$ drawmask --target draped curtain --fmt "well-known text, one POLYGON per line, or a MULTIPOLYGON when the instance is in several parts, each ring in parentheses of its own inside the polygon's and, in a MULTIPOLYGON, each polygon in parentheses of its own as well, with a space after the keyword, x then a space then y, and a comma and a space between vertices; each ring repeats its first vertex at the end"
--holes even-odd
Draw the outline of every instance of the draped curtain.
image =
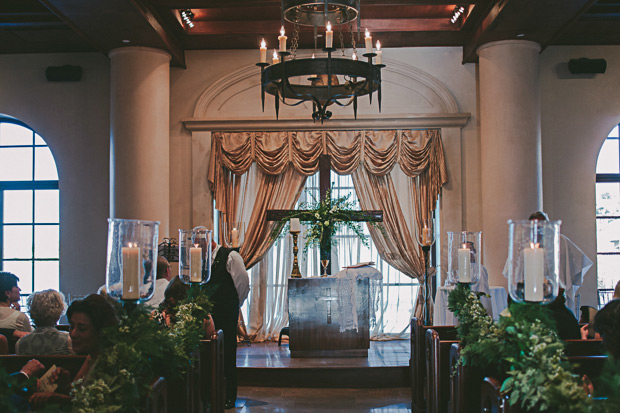
MULTIPOLYGON (((266 221, 266 210, 271 209, 293 209, 308 176, 318 172, 320 155, 330 155, 332 169, 340 175, 351 174, 363 209, 383 210, 385 233, 370 226, 371 236, 383 259, 408 276, 423 281, 424 263, 416 237, 421 231, 422 224, 428 222, 442 186, 447 180, 443 148, 439 129, 423 130, 335 131, 280 132, 213 132, 208 181, 218 209, 223 212, 221 219, 230 224, 236 220, 248 223, 245 240, 241 248, 241 254, 248 268, 258 263, 274 242, 270 235, 277 223, 266 221), (400 175, 407 181, 405 187, 393 185, 394 178, 400 175), (405 225, 411 217, 416 217, 412 225, 405 225)), ((264 300, 254 295, 256 291, 262 291, 260 275, 259 280, 252 280, 252 307, 264 305, 264 300)), ((250 320, 250 328, 264 328, 264 321, 250 320)), ((264 316, 264 309, 257 308, 259 316, 264 316)), ((416 315, 421 308, 419 294, 416 315)), ((271 336, 271 332, 266 332, 264 336, 271 336)), ((259 273, 267 271, 262 267, 259 273)), ((254 318, 253 307, 250 312, 254 318)))

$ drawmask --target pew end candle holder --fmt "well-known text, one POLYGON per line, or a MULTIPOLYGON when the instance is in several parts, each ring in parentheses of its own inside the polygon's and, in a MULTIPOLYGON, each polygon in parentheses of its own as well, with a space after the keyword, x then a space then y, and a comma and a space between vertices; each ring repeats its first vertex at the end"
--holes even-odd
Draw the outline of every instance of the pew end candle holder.
POLYGON ((211 272, 212 240, 212 231, 203 226, 199 226, 189 230, 183 229, 179 229, 179 277, 181 281, 191 286, 205 284, 210 280, 211 272))
POLYGON ((130 310, 138 304, 149 300, 153 295, 155 284, 157 259, 159 222, 150 221, 109 218, 106 275, 106 292, 113 299, 122 303, 124 307, 130 310))
POLYGON ((480 252, 482 247, 482 232, 473 232, 461 231, 459 232, 447 232, 448 238, 448 265, 447 280, 449 284, 453 285, 457 283, 466 284, 470 285, 475 284, 480 280, 481 272, 480 252))
POLYGON ((557 297, 559 289, 560 251, 560 229, 561 221, 549 221, 527 220, 515 221, 509 220, 508 288, 510 296, 514 301, 519 302, 546 304, 551 303, 557 297))

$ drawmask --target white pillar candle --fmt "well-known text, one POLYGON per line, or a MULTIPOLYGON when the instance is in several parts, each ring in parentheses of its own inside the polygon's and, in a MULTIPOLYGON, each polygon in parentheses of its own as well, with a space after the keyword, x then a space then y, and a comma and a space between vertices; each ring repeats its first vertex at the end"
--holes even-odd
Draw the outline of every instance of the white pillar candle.
POLYGON ((426 246, 431 245, 431 229, 424 225, 424 227, 422 231, 422 245, 426 246))
POLYGON ((140 263, 140 248, 135 246, 134 244, 129 243, 127 247, 122 247, 122 299, 135 300, 139 299, 139 285, 140 263))
POLYGON ((326 28, 326 33, 325 37, 326 41, 325 47, 328 48, 332 48, 333 46, 333 33, 332 29, 331 24, 332 23, 328 22, 326 28))
POLYGON ((290 221, 290 232, 293 233, 298 233, 301 231, 300 222, 299 218, 292 218, 290 221))
POLYGON ((235 248, 239 247, 239 232, 237 228, 233 228, 231 231, 231 237, 232 247, 235 248))
POLYGON ((260 63, 266 63, 267 49, 264 39, 262 39, 260 47, 260 63))
POLYGON ((471 261, 470 256, 471 252, 465 243, 461 246, 463 247, 458 249, 458 256, 459 278, 459 282, 463 283, 467 283, 471 282, 471 261))
POLYGON ((524 297, 526 301, 535 302, 539 302, 543 300, 544 263, 544 248, 540 248, 537 243, 536 245, 532 244, 530 248, 525 248, 523 251, 524 263, 524 297))
POLYGON ((275 64, 280 63, 280 59, 278 54, 277 51, 276 52, 274 48, 274 51, 272 59, 272 64, 275 64))
POLYGON ((365 31, 365 43, 366 53, 372 53, 373 51, 372 41, 372 37, 369 32, 367 28, 365 31))
POLYGON ((282 52, 286 52, 286 48, 287 36, 285 36, 284 26, 281 27, 280 36, 278 37, 279 43, 279 51, 282 52))
POLYGON ((376 53, 375 64, 382 64, 382 54, 381 45, 380 41, 377 41, 376 44, 376 53))
POLYGON ((190 248, 190 282, 202 282, 202 248, 195 244, 193 248, 190 248))

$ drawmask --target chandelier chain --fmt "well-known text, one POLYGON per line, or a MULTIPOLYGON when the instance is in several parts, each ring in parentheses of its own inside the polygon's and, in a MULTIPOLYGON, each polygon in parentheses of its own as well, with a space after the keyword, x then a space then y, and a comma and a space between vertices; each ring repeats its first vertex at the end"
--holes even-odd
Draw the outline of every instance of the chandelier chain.
POLYGON ((349 25, 349 29, 351 36, 351 42, 353 51, 353 55, 356 55, 356 43, 354 34, 353 29, 353 25, 351 22, 349 25))
POLYGON ((296 57, 296 52, 298 47, 299 39, 299 34, 300 28, 299 21, 297 18, 294 23, 294 33, 291 45, 291 49, 292 57, 294 60, 296 57))
POLYGON ((339 24, 338 28, 340 44, 342 55, 344 58, 345 56, 345 49, 344 36, 342 30, 342 26, 340 25, 339 24))

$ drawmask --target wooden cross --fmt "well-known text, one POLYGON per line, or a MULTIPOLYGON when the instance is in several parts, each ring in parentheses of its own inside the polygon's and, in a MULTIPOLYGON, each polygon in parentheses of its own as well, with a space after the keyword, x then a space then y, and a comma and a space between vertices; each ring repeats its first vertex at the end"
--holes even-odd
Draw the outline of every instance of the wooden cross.
POLYGON ((332 302, 337 300, 337 296, 331 296, 331 288, 326 288, 326 296, 322 297, 316 297, 317 302, 318 301, 326 301, 327 305, 327 324, 331 324, 332 318, 331 304, 332 302))
MULTIPOLYGON (((319 181, 320 201, 324 200, 331 187, 330 183, 331 161, 328 155, 321 155, 319 159, 319 181)), ((350 221, 365 222, 380 222, 384 219, 382 211, 373 210, 371 211, 357 211, 351 212, 350 221)), ((291 212, 304 210, 267 210, 266 219, 269 221, 280 221, 289 218, 291 212)), ((326 259, 330 261, 327 267, 327 273, 331 275, 331 237, 321 244, 330 246, 329 250, 321 248, 320 253, 320 259, 326 259)), ((319 264, 318 268, 322 268, 319 264)))

